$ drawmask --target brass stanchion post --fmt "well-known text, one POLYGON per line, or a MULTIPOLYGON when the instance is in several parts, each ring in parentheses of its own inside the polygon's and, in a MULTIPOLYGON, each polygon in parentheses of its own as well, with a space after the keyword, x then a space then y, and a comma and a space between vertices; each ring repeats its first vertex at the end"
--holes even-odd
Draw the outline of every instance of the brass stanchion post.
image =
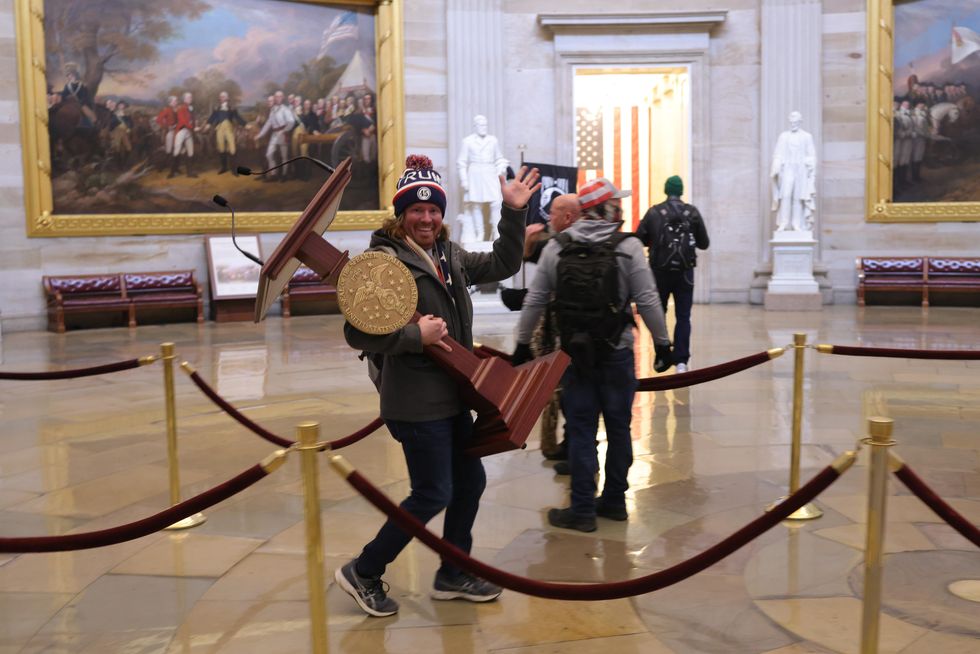
POLYGON ((327 611, 325 593, 324 568, 318 482, 318 456, 319 424, 314 422, 300 424, 296 427, 301 457, 301 469, 304 486, 304 502, 306 529, 307 561, 307 572, 311 628, 312 648, 313 654, 324 654, 328 653, 327 626, 327 611))
MULTIPOLYGON (((801 453, 804 380, 804 359, 807 338, 805 333, 794 333, 794 358, 793 405, 790 474, 788 495, 780 498, 766 509, 772 509, 800 488, 800 479, 801 453)), ((808 503, 787 517, 788 520, 808 520, 818 518, 823 515, 822 510, 812 503, 808 503)))
POLYGON ((860 654, 878 654, 882 580, 882 559, 884 544, 885 523, 889 454, 887 448, 894 444, 892 440, 893 422, 890 418, 874 417, 868 420, 870 438, 863 441, 871 445, 869 471, 869 483, 867 513, 867 531, 865 545, 863 607, 860 654))
MULTIPOLYGON (((166 420, 170 502, 171 506, 178 504, 180 500, 180 487, 175 393, 174 378, 175 344, 171 342, 161 343, 161 359, 163 363, 163 368, 166 420)), ((206 521, 206 517, 201 513, 197 513, 167 527, 168 530, 178 530, 194 527, 206 521)))

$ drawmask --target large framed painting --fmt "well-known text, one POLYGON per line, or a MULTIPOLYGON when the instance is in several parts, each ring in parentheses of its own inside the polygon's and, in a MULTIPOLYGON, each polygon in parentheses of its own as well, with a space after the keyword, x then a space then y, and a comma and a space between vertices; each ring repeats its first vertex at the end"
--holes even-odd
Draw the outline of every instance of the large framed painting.
POLYGON ((877 222, 980 221, 980 0, 868 0, 868 131, 867 181, 868 221, 877 222))
POLYGON ((245 231, 286 231, 329 174, 308 158, 284 165, 265 175, 238 175, 240 166, 257 173, 302 155, 333 166, 350 156, 355 174, 331 229, 372 229, 388 215, 403 152, 402 0, 16 0, 27 233, 30 237, 228 232, 231 215, 209 202, 218 193, 235 208, 239 228, 245 231))

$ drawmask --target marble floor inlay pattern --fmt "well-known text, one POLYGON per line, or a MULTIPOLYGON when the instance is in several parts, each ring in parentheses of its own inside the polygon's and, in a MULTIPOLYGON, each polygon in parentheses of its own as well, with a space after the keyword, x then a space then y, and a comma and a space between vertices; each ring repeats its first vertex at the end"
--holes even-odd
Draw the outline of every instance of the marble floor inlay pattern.
MULTIPOLYGON (((644 596, 593 603, 544 600, 506 591, 496 603, 433 602, 428 595, 439 559, 414 541, 389 569, 386 579, 402 610, 388 619, 367 618, 332 582, 326 592, 331 652, 570 653, 808 654, 859 651, 868 453, 856 465, 817 500, 825 516, 808 523, 778 526, 714 566, 674 586, 644 596)), ((295 457, 267 479, 207 511, 207 523, 186 532, 162 532, 119 545, 70 553, 0 554, 0 654, 70 652, 146 654, 310 652, 302 486, 295 457)), ((542 580, 583 584, 639 577, 686 560, 740 528, 786 491, 791 444, 792 356, 786 356, 733 376, 691 388, 637 395, 633 419, 635 461, 630 473, 627 523, 601 519, 593 534, 551 528, 545 509, 567 503, 568 484, 539 453, 536 428, 526 450, 486 457, 488 484, 474 532, 474 556, 506 571, 542 580)), ((0 537, 78 533, 127 523, 159 511, 169 503, 162 374, 158 365, 99 377, 49 382, 0 382, 0 537)), ((251 419, 290 439, 302 421, 319 421, 324 440, 348 434, 376 417, 378 401, 362 361, 344 344, 340 316, 309 316, 252 323, 170 325, 2 335, 0 370, 28 370, 91 365, 157 352, 161 341, 175 341, 179 356, 251 419)), ((980 362, 855 358, 807 351, 801 455, 804 481, 864 436, 869 415, 893 417, 898 453, 928 484, 975 524, 980 518, 980 362)), ((976 654, 980 649, 980 552, 893 479, 889 482, 880 651, 906 654, 976 654)), ((976 309, 830 306, 817 313, 768 313, 756 306, 695 306, 692 368, 705 367, 792 342, 793 332, 807 332, 808 342, 904 348, 980 349, 976 309)), ((177 372, 176 393, 182 497, 202 492, 246 469, 276 449, 229 419, 177 372)), ((323 459, 320 469, 320 501, 327 575, 355 555, 383 522, 382 516, 334 473, 323 459)), ((397 502, 408 490, 407 471, 398 446, 383 429, 341 453, 397 502)), ((514 314, 476 315, 476 339, 506 351, 513 347, 514 314)), ((641 334, 637 354, 638 375, 653 374, 649 334, 641 334)), ((441 515, 429 527, 441 531, 441 515)))

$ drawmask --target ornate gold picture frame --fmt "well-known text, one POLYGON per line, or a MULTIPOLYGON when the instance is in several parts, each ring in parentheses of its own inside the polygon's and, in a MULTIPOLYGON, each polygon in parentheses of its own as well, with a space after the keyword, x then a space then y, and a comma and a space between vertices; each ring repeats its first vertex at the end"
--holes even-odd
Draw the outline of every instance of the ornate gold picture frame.
MULTIPOLYGON (((913 175, 919 177, 917 166, 904 161, 909 156, 895 150, 895 129, 896 75, 904 76, 917 69, 908 62, 895 62, 896 19, 895 6, 905 3, 900 0, 868 0, 867 9, 867 170, 866 177, 867 221, 872 222, 935 222, 980 221, 980 202, 968 201, 896 201, 895 190, 913 175), (896 187, 896 178, 903 181, 896 187), (905 72, 896 70, 900 66, 905 72)), ((948 16, 944 24, 954 26, 954 33, 949 38, 955 43, 956 16, 948 16)), ((901 110, 912 116, 915 107, 903 107, 899 104, 901 110)), ((906 130, 912 133, 912 119, 908 117, 906 130)), ((930 115, 919 122, 926 122, 933 119, 930 115)), ((909 105, 919 104, 913 97, 909 105)), ((931 107, 927 109, 923 103, 922 111, 931 111, 931 107)), ((931 127, 941 137, 937 126, 931 127)), ((914 75, 907 76, 910 85, 914 75)))
MULTIPOLYGON (((26 211, 26 234, 31 237, 95 236, 120 235, 227 233, 232 223, 229 212, 222 210, 194 213, 107 213, 57 212, 53 195, 52 172, 52 145, 49 126, 49 109, 60 88, 52 89, 47 71, 49 54, 45 44, 45 0, 15 0, 24 180, 24 200, 26 211)), ((271 4, 326 5, 373 13, 376 90, 372 89, 374 128, 377 134, 378 192, 382 206, 377 209, 339 212, 331 230, 367 230, 376 228, 392 211, 388 203, 394 192, 404 152, 403 38, 401 33, 403 0, 263 0, 271 4)), ((242 232, 283 232, 290 228, 300 214, 301 208, 288 211, 243 211, 236 214, 236 225, 242 232)), ((241 184, 258 183, 243 177, 241 184)), ((200 201, 205 202, 212 196, 205 194, 200 201)), ((317 188, 311 185, 311 196, 317 188)))

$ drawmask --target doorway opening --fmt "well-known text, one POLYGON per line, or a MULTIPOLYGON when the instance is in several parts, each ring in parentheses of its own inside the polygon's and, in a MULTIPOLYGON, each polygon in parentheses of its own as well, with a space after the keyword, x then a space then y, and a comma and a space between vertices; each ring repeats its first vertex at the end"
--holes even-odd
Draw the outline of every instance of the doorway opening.
POLYGON ((578 186, 597 177, 607 177, 617 188, 632 190, 632 196, 623 200, 624 229, 634 231, 648 208, 666 199, 663 190, 666 177, 678 174, 685 182, 684 198, 690 198, 691 140, 690 73, 688 66, 603 67, 577 66, 573 75, 573 101, 575 112, 575 159, 579 170, 578 186))

